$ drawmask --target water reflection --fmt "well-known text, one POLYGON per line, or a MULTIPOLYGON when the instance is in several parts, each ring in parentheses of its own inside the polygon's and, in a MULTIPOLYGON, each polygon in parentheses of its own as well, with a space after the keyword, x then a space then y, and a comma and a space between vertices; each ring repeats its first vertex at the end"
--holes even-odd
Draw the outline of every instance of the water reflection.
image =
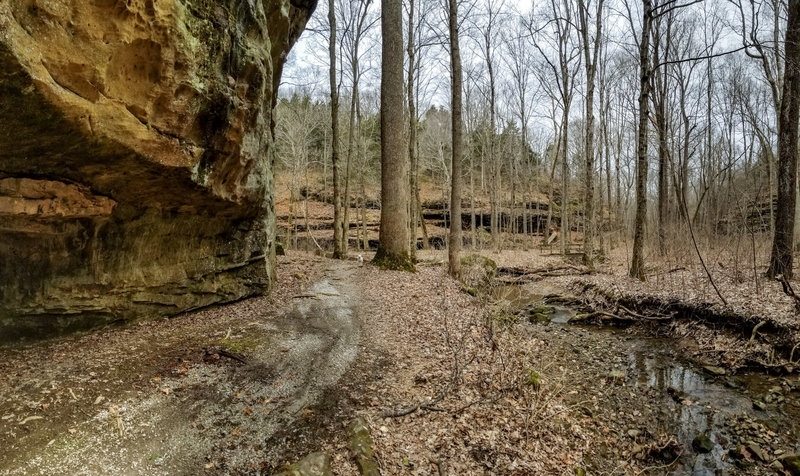
MULTIPOLYGON (((738 385, 724 386, 726 380, 709 375, 677 355, 673 343, 667 339, 645 337, 631 334, 625 337, 625 343, 618 346, 623 352, 622 364, 627 367, 627 382, 634 385, 640 392, 653 392, 664 396, 663 407, 659 409, 662 422, 652 422, 667 428, 651 428, 656 431, 665 430, 682 444, 684 452, 679 464, 672 468, 673 474, 735 474, 736 470, 726 455, 727 450, 738 443, 726 441, 726 423, 731 424, 744 417, 757 421, 767 418, 782 422, 783 430, 793 435, 797 434, 796 414, 786 404, 767 414, 754 410, 751 399, 745 394, 761 396, 772 386, 776 385, 777 379, 761 374, 736 376, 738 385), (706 454, 696 454, 691 448, 692 439, 703 433, 715 444, 712 451, 706 454)), ((509 312, 542 308, 544 296, 522 286, 500 286, 494 293, 495 298, 502 301, 509 312)), ((564 326, 577 313, 569 307, 547 305, 551 308, 546 313, 550 325, 564 326)), ((579 325, 583 332, 614 333, 620 330, 607 327, 579 325)), ((794 451, 800 450, 799 440, 794 451)))

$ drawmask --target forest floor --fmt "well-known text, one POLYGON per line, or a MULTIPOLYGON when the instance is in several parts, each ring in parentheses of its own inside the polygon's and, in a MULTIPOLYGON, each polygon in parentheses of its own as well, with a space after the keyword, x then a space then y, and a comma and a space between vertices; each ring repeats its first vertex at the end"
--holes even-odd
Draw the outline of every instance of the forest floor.
MULTIPOLYGON (((442 252, 425 252, 417 273, 381 271, 353 260, 339 262, 293 251, 280 258, 275 293, 173 318, 0 351, 0 474, 270 474, 311 452, 328 452, 334 474, 358 474, 349 443, 348 423, 361 416, 370 426, 376 458, 384 474, 630 474, 763 474, 778 471, 779 458, 800 451, 800 380, 796 375, 771 376, 701 366, 692 353, 716 345, 688 333, 677 339, 682 323, 670 321, 666 340, 649 325, 634 323, 623 328, 563 324, 555 319, 528 323, 526 312, 552 294, 570 296, 581 290, 576 280, 602 278, 570 269, 572 276, 538 276, 518 285, 497 287, 490 296, 475 297, 446 275, 442 252), (700 434, 710 437, 707 454, 692 448, 692 440, 700 434)), ((565 262, 551 258, 488 253, 499 265, 555 269, 565 262)))

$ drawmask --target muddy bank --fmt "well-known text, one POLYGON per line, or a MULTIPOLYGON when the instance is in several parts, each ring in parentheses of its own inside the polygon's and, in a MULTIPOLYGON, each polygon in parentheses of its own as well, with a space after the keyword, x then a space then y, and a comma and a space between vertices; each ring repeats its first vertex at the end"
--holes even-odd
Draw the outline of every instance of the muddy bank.
POLYGON ((598 311, 612 315, 598 315, 596 321, 609 320, 617 323, 628 321, 653 327, 652 331, 661 334, 676 331, 685 333, 692 332, 697 334, 699 346, 711 345, 708 360, 737 367, 762 369, 770 372, 790 374, 800 370, 800 317, 794 322, 776 319, 772 316, 755 314, 708 302, 695 302, 672 297, 627 293, 618 289, 609 288, 578 277, 568 284, 567 289, 585 305, 588 312, 598 311), (621 316, 617 320, 612 316, 621 316), (727 350, 731 355, 725 356, 727 350))
POLYGON ((495 296, 506 304, 506 311, 520 317, 520 329, 553 351, 554 364, 565 369, 564 384, 566 399, 599 434, 592 452, 585 460, 586 468, 592 472, 606 471, 610 460, 638 462, 652 474, 763 474, 777 471, 789 464, 781 459, 800 450, 800 379, 794 376, 776 377, 754 372, 742 372, 731 376, 723 369, 704 365, 683 355, 681 343, 672 338, 654 337, 636 326, 621 327, 566 324, 579 314, 580 309, 548 304, 545 297, 559 292, 559 288, 543 282, 521 286, 502 286, 495 291, 495 296))
POLYGON ((583 265, 566 262, 550 262, 542 266, 500 266, 497 282, 507 284, 537 283, 541 286, 554 285, 560 289, 558 299, 581 309, 578 319, 598 323, 646 327, 653 335, 690 336, 695 338, 695 345, 687 347, 686 352, 704 352, 707 363, 729 367, 758 369, 780 374, 791 374, 800 371, 800 315, 794 313, 787 297, 778 293, 779 283, 770 283, 770 288, 763 289, 759 299, 742 304, 742 299, 730 299, 730 289, 726 289, 730 301, 727 305, 696 297, 680 296, 669 286, 659 287, 651 283, 634 282, 629 279, 589 270, 583 265), (776 297, 773 306, 767 299, 771 296, 776 297))

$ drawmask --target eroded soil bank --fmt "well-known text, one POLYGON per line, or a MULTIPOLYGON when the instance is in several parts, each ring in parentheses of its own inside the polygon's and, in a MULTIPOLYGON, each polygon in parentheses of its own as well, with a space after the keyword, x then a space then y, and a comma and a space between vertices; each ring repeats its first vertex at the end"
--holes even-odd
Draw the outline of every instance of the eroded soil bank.
MULTIPOLYGON (((676 337, 670 330, 661 329, 662 338, 654 325, 604 326, 568 323, 580 318, 579 309, 548 304, 545 295, 565 291, 545 282, 520 286, 501 286, 494 291, 496 296, 507 303, 507 310, 530 322, 523 329, 552 349, 555 360, 569 366, 573 390, 567 393, 566 401, 578 406, 587 418, 604 422, 606 437, 596 448, 599 455, 651 463, 650 471, 656 474, 750 474, 781 473, 786 464, 780 457, 800 451, 800 380, 795 376, 770 376, 760 372, 735 372, 730 369, 706 364, 690 357, 689 347, 702 351, 692 337, 676 337)), ((592 467, 594 457, 586 462, 592 467)))
POLYGON ((538 304, 543 295, 567 292, 557 279, 517 287, 503 302, 471 296, 438 262, 422 263, 416 273, 387 272, 353 261, 338 262, 293 252, 279 260, 279 282, 272 297, 252 299, 179 317, 0 352, 0 474, 271 474, 312 451, 329 453, 333 474, 359 474, 348 442, 348 425, 357 417, 363 418, 372 435, 376 462, 385 474, 607 474, 781 474, 774 465, 781 456, 798 451, 798 376, 767 377, 761 374, 717 375, 680 356, 698 341, 657 338, 645 327, 604 328, 558 323, 575 314, 567 308, 533 324, 520 309, 538 304), (709 437, 708 454, 692 447, 700 434, 709 437))

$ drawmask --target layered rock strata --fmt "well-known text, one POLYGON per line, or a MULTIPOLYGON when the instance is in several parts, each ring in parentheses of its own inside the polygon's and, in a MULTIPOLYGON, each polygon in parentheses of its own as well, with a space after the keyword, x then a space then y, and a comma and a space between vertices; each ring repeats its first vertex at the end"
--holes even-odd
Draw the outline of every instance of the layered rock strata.
POLYGON ((168 315, 268 291, 274 274, 274 220, 272 164, 272 109, 284 59, 317 3, 310 0, 12 0, 0 3, 0 344, 96 327, 108 323, 168 315))

